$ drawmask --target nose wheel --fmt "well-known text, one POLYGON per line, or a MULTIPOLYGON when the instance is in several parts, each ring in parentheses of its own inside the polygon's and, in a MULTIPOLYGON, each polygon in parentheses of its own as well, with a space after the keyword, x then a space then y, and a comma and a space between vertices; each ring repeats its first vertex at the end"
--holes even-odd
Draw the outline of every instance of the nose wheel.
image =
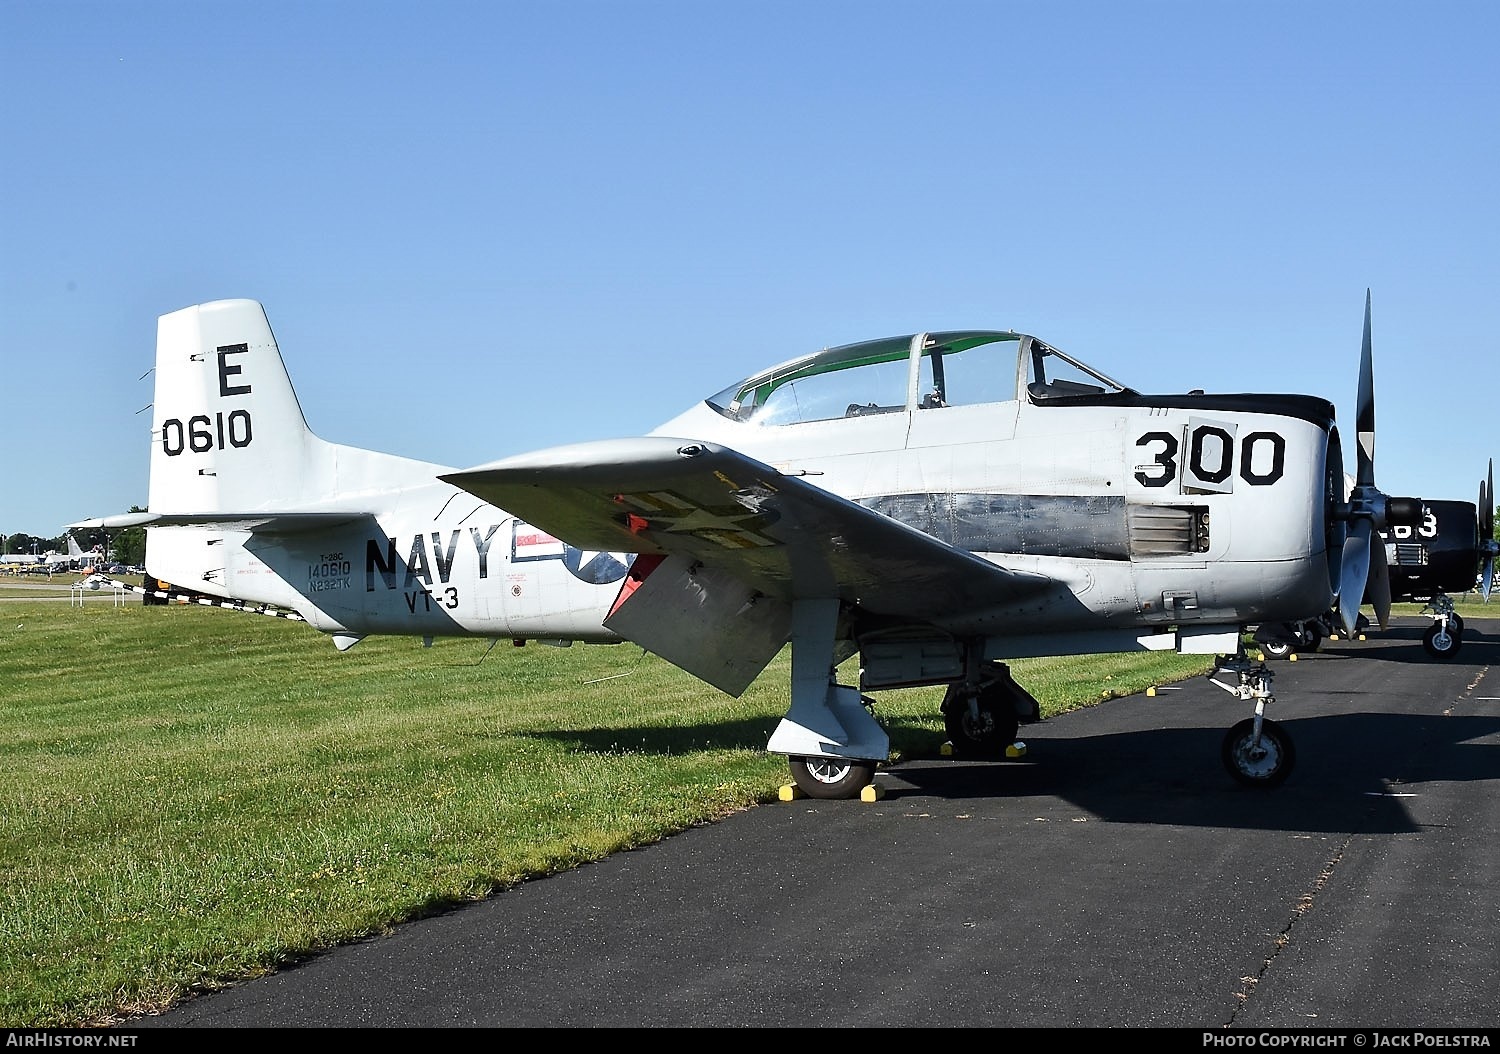
POLYGON ((1452 658, 1461 648, 1461 625, 1455 626, 1449 621, 1438 620, 1425 633, 1423 639, 1423 647, 1431 657, 1443 659, 1452 658))
POLYGON ((1222 742, 1221 755, 1224 764, 1233 778, 1242 785, 1259 788, 1269 788, 1281 784, 1290 773, 1295 762, 1295 751, 1291 739, 1276 722, 1260 717, 1252 717, 1240 721, 1227 732, 1222 742))
POLYGON ((1462 618, 1456 611, 1450 597, 1440 592, 1422 609, 1422 613, 1430 616, 1435 621, 1423 636, 1423 647, 1431 657, 1442 659, 1452 658, 1460 650, 1464 626, 1462 618))

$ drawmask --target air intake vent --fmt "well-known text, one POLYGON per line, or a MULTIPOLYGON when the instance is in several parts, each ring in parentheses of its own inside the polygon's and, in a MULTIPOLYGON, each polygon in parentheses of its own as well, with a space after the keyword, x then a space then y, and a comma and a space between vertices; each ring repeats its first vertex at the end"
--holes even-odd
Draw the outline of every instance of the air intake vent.
POLYGON ((1130 542, 1130 554, 1132 559, 1193 554, 1207 551, 1209 547, 1208 510, 1202 507, 1186 506, 1129 505, 1127 512, 1130 542))
POLYGON ((1395 564, 1403 566, 1425 566, 1428 562, 1428 556, 1426 548, 1423 544, 1414 542, 1396 543, 1394 547, 1395 553, 1395 564))

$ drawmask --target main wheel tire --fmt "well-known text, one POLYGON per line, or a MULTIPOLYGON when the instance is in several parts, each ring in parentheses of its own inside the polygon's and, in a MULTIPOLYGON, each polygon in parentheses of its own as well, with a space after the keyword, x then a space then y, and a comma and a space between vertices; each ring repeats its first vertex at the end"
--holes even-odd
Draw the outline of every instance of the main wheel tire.
POLYGON ((1305 629, 1303 635, 1303 639, 1298 642, 1296 649, 1299 653, 1316 653, 1319 649, 1323 640, 1323 635, 1315 629, 1305 629))
POLYGON ((960 695, 956 686, 950 687, 942 708, 946 733, 956 755, 976 759, 991 759, 1003 757, 1005 750, 1015 742, 1019 727, 1019 721, 1003 684, 997 683, 981 688, 978 700, 978 716, 972 717, 966 700, 960 695))
POLYGON ((1445 629, 1441 622, 1435 622, 1423 636, 1423 647, 1434 658, 1445 659, 1450 658, 1457 654, 1461 646, 1461 639, 1457 631, 1452 627, 1445 629))
POLYGON ((1283 639, 1273 639, 1259 642, 1259 646, 1267 657, 1275 659, 1285 659, 1296 649, 1291 641, 1283 639))
POLYGON ((1258 788, 1271 788, 1279 785, 1287 778, 1295 764, 1295 752, 1291 739, 1281 727, 1271 720, 1262 719, 1259 742, 1255 740, 1255 722, 1252 717, 1236 723, 1226 734, 1221 745, 1221 757, 1226 768, 1234 779, 1243 785, 1258 788))
POLYGON ((875 761, 825 757, 792 756, 788 758, 790 771, 794 782, 808 797, 829 800, 851 799, 859 796, 863 789, 873 782, 876 766, 875 761))
POLYGON ((1449 616, 1450 628, 1450 632, 1455 636, 1461 638, 1464 631, 1464 622, 1460 615, 1454 614, 1449 616))

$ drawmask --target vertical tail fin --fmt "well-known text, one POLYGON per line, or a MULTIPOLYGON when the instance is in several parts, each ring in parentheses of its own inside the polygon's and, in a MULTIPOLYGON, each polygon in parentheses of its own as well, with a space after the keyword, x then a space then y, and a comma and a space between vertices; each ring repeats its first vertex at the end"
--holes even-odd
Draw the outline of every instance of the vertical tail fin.
POLYGON ((159 317, 148 507, 152 514, 176 516, 304 511, 378 513, 409 488, 434 485, 446 466, 325 441, 309 429, 262 305, 254 300, 238 299, 204 303, 159 317))
MULTIPOLYGON (((442 466, 325 441, 309 429, 261 303, 234 298, 188 307, 159 317, 153 405, 148 511, 147 572, 177 585, 221 596, 249 597, 260 602, 296 605, 297 596, 249 550, 248 537, 260 532, 259 552, 275 552, 286 532, 305 531, 316 518, 381 515, 416 489, 453 489, 436 481, 442 466)), ((129 526, 129 516, 102 521, 103 525, 129 526)))
POLYGON ((159 318, 148 508, 154 513, 196 513, 257 510, 305 503, 318 482, 325 444, 309 431, 262 306, 252 300, 226 300, 185 308, 159 318))
POLYGON ((152 421, 148 511, 79 522, 71 527, 147 527, 147 571, 151 576, 202 592, 294 607, 304 599, 258 556, 283 551, 285 537, 371 518, 360 530, 384 530, 374 521, 409 502, 427 502, 436 512, 456 489, 438 479, 449 467, 321 440, 308 427, 263 308, 257 301, 235 298, 185 308, 159 317, 152 421))

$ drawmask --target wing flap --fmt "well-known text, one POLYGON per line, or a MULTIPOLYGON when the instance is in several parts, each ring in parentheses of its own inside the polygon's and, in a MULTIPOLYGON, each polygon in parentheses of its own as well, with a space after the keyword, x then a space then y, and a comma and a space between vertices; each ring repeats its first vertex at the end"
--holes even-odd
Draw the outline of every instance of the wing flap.
POLYGON ((739 697, 788 641, 792 606, 784 600, 763 596, 727 571, 704 567, 688 557, 638 557, 615 605, 604 621, 606 627, 731 696, 739 697))

